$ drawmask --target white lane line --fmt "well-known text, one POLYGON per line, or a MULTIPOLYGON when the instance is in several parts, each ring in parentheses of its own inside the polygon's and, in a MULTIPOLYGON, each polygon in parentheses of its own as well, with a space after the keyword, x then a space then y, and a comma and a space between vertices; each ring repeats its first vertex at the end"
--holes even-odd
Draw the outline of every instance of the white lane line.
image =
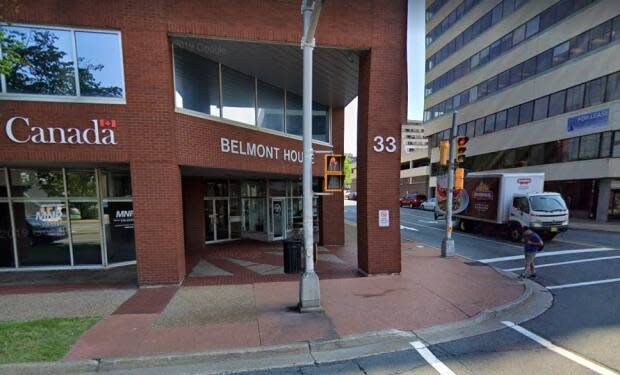
POLYGON ((456 374, 452 371, 443 363, 427 348, 425 344, 420 341, 410 342, 410 343, 416 350, 426 361, 429 364, 441 375, 454 375, 456 374))
POLYGON ((612 279, 597 280, 593 281, 576 283, 550 286, 546 286, 546 288, 550 290, 576 287, 594 285, 611 283, 620 282, 620 278, 614 278, 612 279))
MULTIPOLYGON (((608 257, 602 257, 583 259, 569 261, 536 265, 536 269, 541 268, 556 266, 571 264, 583 263, 596 261, 603 260, 616 259, 620 258, 620 256, 610 256, 608 257)), ((523 270, 523 267, 504 269, 504 271, 512 272, 517 271, 523 270)))
POLYGON ((412 227, 408 227, 401 225, 400 224, 400 228, 401 230, 406 229, 404 230, 418 231, 418 229, 412 227))
MULTIPOLYGON (((579 249, 567 250, 551 252, 542 252, 537 254, 537 257, 544 257, 562 255, 569 254, 586 253, 597 252, 614 251, 618 251, 618 249, 606 248, 589 248, 585 249, 579 249)), ((478 262, 485 263, 491 263, 522 259, 523 259, 523 255, 519 255, 517 256, 510 256, 495 258, 484 259, 478 260, 478 262)))
MULTIPOLYGON (((468 237, 477 240, 485 242, 489 242, 495 244, 500 244, 504 246, 512 247, 522 249, 522 246, 516 245, 510 243, 499 241, 488 239, 473 235, 459 232, 453 232, 452 235, 455 236, 459 236, 468 237)), ((445 228, 439 228, 427 225, 416 223, 410 222, 405 220, 401 220, 401 223, 418 226, 432 229, 440 231, 445 233, 445 228)))
POLYGON ((569 359, 599 374, 606 375, 618 375, 617 373, 607 368, 597 364, 577 354, 555 345, 549 341, 524 328, 509 321, 502 321, 503 324, 527 337, 548 349, 569 359))

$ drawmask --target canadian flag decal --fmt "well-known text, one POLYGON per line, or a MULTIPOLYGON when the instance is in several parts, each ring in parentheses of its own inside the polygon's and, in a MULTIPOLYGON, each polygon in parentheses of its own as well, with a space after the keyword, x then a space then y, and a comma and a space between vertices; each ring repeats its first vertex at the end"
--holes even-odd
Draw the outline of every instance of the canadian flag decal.
POLYGON ((114 119, 99 119, 98 122, 100 127, 103 128, 116 128, 117 126, 116 120, 114 119))

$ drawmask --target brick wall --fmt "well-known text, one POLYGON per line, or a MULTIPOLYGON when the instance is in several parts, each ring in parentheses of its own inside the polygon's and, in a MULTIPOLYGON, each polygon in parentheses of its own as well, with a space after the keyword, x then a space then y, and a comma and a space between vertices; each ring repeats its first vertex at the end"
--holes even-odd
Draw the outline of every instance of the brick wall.
MULTIPOLYGON (((174 113, 172 58, 169 33, 228 38, 298 43, 301 37, 300 5, 298 1, 264 0, 246 0, 174 1, 170 0, 96 1, 18 0, 4 12, 3 17, 8 22, 121 30, 127 104, 119 105, 9 101, 0 101, 0 124, 14 116, 24 116, 37 125, 86 128, 90 119, 103 118, 117 119, 117 146, 106 146, 13 144, 5 136, 0 137, 0 161, 42 165, 56 162, 64 165, 106 163, 130 163, 134 201, 136 242, 139 280, 141 284, 179 283, 185 274, 183 209, 180 166, 190 166, 300 175, 302 166, 270 160, 258 160, 218 153, 220 136, 301 149, 301 141, 174 113)), ((398 153, 373 155, 371 139, 376 134, 399 136, 403 113, 401 88, 405 79, 405 63, 406 1, 339 0, 326 2, 316 34, 319 45, 370 50, 361 61, 358 150, 361 160, 358 181, 360 193, 360 267, 370 273, 399 272, 400 262, 397 199, 399 167, 398 153), (376 216, 379 207, 392 209, 391 228, 377 229, 376 216)), ((339 225, 341 204, 333 197, 334 217, 334 228, 339 225)), ((340 241, 340 228, 325 237, 340 241)), ((196 237, 188 232, 188 241, 196 243, 196 237)), ((320 166, 315 163, 314 174, 320 174, 320 166)))
POLYGON ((203 249, 205 244, 205 205, 204 200, 205 192, 204 179, 201 177, 186 176, 182 178, 183 198, 183 217, 184 225, 185 245, 186 253, 191 253, 203 249))
MULTIPOLYGON (((321 244, 326 245, 344 245, 344 200, 343 193, 333 193, 333 195, 321 197, 320 228, 321 232, 320 234, 321 244)), ((332 108, 332 135, 335 154, 344 154, 344 108, 332 108)))

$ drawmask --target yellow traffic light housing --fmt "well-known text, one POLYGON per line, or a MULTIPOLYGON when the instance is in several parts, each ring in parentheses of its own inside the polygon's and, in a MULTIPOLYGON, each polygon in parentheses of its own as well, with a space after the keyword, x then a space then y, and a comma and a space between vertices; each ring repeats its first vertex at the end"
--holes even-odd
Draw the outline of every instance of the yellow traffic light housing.
POLYGON ((469 138, 465 136, 458 136, 456 142, 456 158, 455 156, 456 163, 463 163, 465 160, 465 154, 467 149, 466 146, 469 140, 469 138))
POLYGON ((450 147, 450 142, 447 140, 442 140, 439 147, 440 157, 439 161, 440 165, 445 166, 449 165, 448 164, 450 147))
POLYGON ((458 191, 463 189, 464 187, 464 181, 465 173, 463 168, 456 168, 455 171, 454 189, 458 191))
POLYGON ((345 155, 330 154, 324 155, 324 192, 342 192, 344 189, 344 177, 345 179, 344 165, 345 155))

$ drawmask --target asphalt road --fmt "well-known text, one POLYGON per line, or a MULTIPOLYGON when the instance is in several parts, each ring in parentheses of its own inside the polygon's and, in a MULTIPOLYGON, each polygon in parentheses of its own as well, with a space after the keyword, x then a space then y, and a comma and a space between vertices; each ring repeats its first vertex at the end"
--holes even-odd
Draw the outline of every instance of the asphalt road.
MULTIPOLYGON (((538 266, 536 281, 547 287, 554 295, 554 305, 539 317, 515 327, 510 327, 496 332, 426 347, 421 345, 408 351, 377 356, 325 366, 272 370, 264 374, 453 374, 620 374, 620 234, 578 230, 570 230, 548 243, 536 262, 538 266)), ((454 232, 457 254, 515 272, 520 272, 522 264, 522 247, 499 236, 454 232)), ((445 221, 434 221, 432 213, 403 207, 401 211, 401 238, 439 247, 444 234, 445 221)), ((348 204, 345 208, 345 218, 355 222, 357 207, 348 204)))

